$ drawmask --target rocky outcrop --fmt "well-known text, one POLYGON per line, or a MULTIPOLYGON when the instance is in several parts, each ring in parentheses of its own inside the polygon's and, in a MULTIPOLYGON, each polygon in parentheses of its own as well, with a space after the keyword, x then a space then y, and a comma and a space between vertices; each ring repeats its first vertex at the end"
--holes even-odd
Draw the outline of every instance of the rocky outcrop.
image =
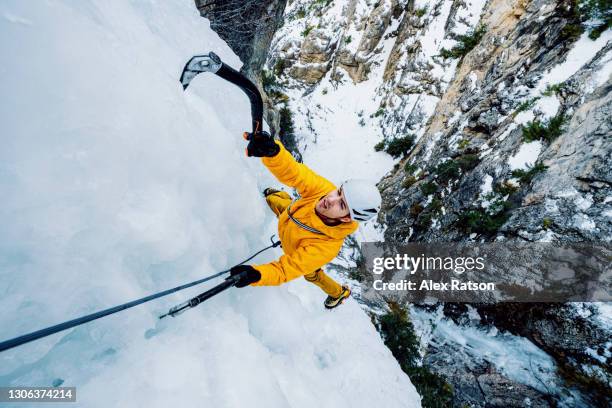
POLYGON ((267 58, 270 43, 278 27, 282 24, 286 0, 264 0, 260 1, 248 0, 236 0, 214 1, 208 0, 195 0, 195 4, 202 16, 210 20, 211 26, 239 57, 244 64, 242 71, 253 79, 257 78, 267 58))
MULTIPOLYGON (((267 58, 271 41, 276 31, 284 22, 284 12, 287 0, 266 0, 262 1, 248 0, 227 0, 223 1, 195 0, 195 4, 202 16, 208 18, 212 28, 232 49, 240 58, 243 63, 241 71, 255 83, 261 91, 264 104, 264 118, 269 127, 272 135, 279 135, 287 147, 299 160, 300 155, 291 136, 283 133, 280 124, 282 120, 279 107, 275 105, 274 95, 269 95, 265 85, 265 79, 262 75, 262 70, 267 58)), ((316 59, 316 51, 313 46, 304 50, 304 59, 316 59)), ((309 73, 305 73, 305 78, 307 81, 309 73)))
POLYGON ((331 39, 327 36, 325 32, 317 29, 312 29, 305 37, 298 55, 297 62, 290 67, 288 74, 292 77, 307 84, 315 84, 324 76, 329 69, 330 65, 329 61, 330 55, 333 52, 335 44, 331 44, 331 39))
POLYGON ((487 305, 478 305, 477 310, 487 323, 527 338, 551 355, 558 362, 562 375, 569 381, 589 390, 591 404, 604 406, 612 400, 612 391, 609 386, 612 379, 608 368, 612 365, 612 345, 609 340, 610 330, 593 323, 592 317, 598 313, 595 307, 588 304, 565 304, 561 305, 545 304, 509 304, 502 307, 487 305))
POLYGON ((393 11, 397 9, 398 4, 395 0, 390 2, 379 2, 372 10, 364 24, 360 27, 362 32, 360 40, 355 52, 345 46, 338 55, 337 65, 345 70, 354 82, 360 82, 365 80, 369 71, 371 56, 381 51, 378 47, 385 33, 390 25, 393 11))
POLYGON ((292 3, 286 15, 287 23, 275 38, 271 51, 271 65, 283 64, 289 77, 296 81, 295 86, 305 85, 311 86, 319 82, 327 72, 331 71, 336 75, 342 76, 344 72, 355 82, 360 82, 366 79, 375 58, 382 50, 380 44, 392 21, 392 17, 402 10, 403 5, 394 0, 376 2, 371 9, 363 9, 364 5, 352 0, 337 5, 330 1, 322 2, 314 2, 299 0, 292 3), (297 26, 301 32, 301 38, 295 35, 297 26))
MULTIPOLYGON (((602 42, 598 53, 589 56, 582 67, 563 63, 581 53, 569 54, 577 38, 568 38, 566 28, 576 23, 570 2, 533 1, 529 2, 489 1, 481 20, 488 29, 477 46, 463 57, 454 78, 448 85, 415 148, 380 184, 384 198, 383 215, 387 228, 385 238, 392 241, 489 241, 496 240, 611 242, 610 203, 612 194, 611 171, 606 159, 612 156, 611 129, 612 81, 608 76, 612 52, 612 42, 602 42), (548 125, 553 119, 561 123, 559 134, 531 141, 525 140, 524 128, 536 123, 548 125), (539 163, 543 166, 529 178, 518 180, 513 170, 527 171, 539 163), (441 171, 440 163, 456 163, 452 177, 441 171), (482 218, 468 225, 464 220, 468 211, 482 218), (498 210, 490 210, 491 201, 498 204, 498 210), (557 67, 557 75, 549 75, 557 67)), ((556 359, 566 380, 581 387, 591 404, 610 404, 609 385, 612 379, 609 367, 610 329, 591 319, 580 318, 568 305, 501 305, 477 307, 489 324, 528 338, 556 359)), ((580 47, 593 47, 583 39, 580 47)), ((420 91, 421 81, 413 90, 420 91)))
MULTIPOLYGON (((527 240, 537 240, 549 235, 551 239, 559 239, 575 241, 610 241, 612 237, 612 223, 610 223, 610 194, 612 190, 612 173, 608 161, 612 154, 612 80, 606 83, 591 94, 580 96, 587 82, 578 76, 568 81, 562 97, 573 112, 565 133, 548 146, 542 154, 540 159, 548 168, 544 174, 534 179, 528 191, 524 193, 520 207, 513 212, 506 224, 501 228, 501 232, 517 231, 521 238, 527 240), (542 225, 544 219, 548 220, 546 228, 542 225)), ((612 53, 612 42, 601 51, 612 53)))
POLYGON ((496 372, 492 365, 481 359, 476 359, 472 356, 465 355, 464 350, 457 346, 451 346, 444 349, 430 349, 423 362, 446 378, 451 379, 455 390, 461 391, 455 394, 454 405, 461 407, 486 408, 524 407, 541 408, 556 407, 553 397, 532 387, 509 380, 506 376, 496 372), (457 363, 449 364, 449 358, 457 363))

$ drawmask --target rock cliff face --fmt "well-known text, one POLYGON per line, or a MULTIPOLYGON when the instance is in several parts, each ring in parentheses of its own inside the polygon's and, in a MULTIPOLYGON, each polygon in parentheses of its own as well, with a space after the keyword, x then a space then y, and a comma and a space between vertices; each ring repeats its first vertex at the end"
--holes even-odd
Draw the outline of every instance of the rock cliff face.
POLYGON ((555 5, 537 1, 512 6, 511 2, 493 1, 488 4, 481 21, 488 29, 476 47, 462 58, 461 64, 427 124, 425 132, 402 164, 416 166, 411 173, 402 168, 390 174, 381 185, 386 199, 385 217, 390 227, 386 233, 389 238, 433 241, 463 239, 467 228, 459 222, 463 213, 492 200, 485 197, 491 188, 508 182, 518 189, 507 197, 493 197, 504 203, 510 202, 512 210, 500 217, 500 227, 495 231, 477 231, 473 239, 518 238, 528 240, 550 240, 561 237, 565 240, 603 240, 609 242, 612 238, 608 216, 611 172, 604 159, 610 155, 610 84, 601 73, 608 69, 612 44, 600 37, 599 53, 587 57, 591 61, 581 68, 567 65, 567 71, 546 73, 560 64, 566 58, 583 58, 580 48, 594 45, 581 40, 578 50, 562 30, 573 21, 566 18, 563 4, 555 5), (564 118, 566 129, 554 140, 538 139, 526 142, 521 126, 537 121, 544 123, 552 118, 564 118), (530 182, 518 180, 511 171, 540 162, 549 169, 536 174, 530 182), (437 190, 433 195, 439 203, 437 208, 427 208, 427 196, 420 187, 427 183, 434 183, 437 190), (454 159, 458 168, 450 177, 441 174, 437 164, 454 159), (422 204, 424 211, 407 218, 415 204, 422 204))
MULTIPOLYGON (((320 156, 339 145, 342 149, 361 143, 371 150, 359 153, 367 167, 373 162, 390 164, 379 185, 384 200, 378 226, 360 238, 398 242, 491 241, 612 241, 612 91, 612 30, 600 30, 599 38, 592 32, 611 16, 610 5, 599 1, 600 9, 590 9, 586 1, 522 0, 294 0, 288 2, 282 26, 274 34, 265 65, 271 108, 292 110, 300 148, 306 154, 317 143, 320 156), (373 150, 385 150, 395 158, 394 163, 373 150)), ((454 385, 454 406, 606 406, 612 399, 610 308, 605 304, 446 305, 433 309, 411 308, 422 338, 423 362, 454 385), (449 335, 474 333, 502 343, 528 341, 540 365, 529 359, 522 368, 530 373, 517 375, 504 364, 449 335)))
MULTIPOLYGON (((530 241, 610 241, 612 237, 610 214, 612 172, 606 158, 612 157, 611 98, 610 64, 612 47, 609 31, 595 43, 584 36, 577 40, 568 36, 568 27, 576 23, 571 3, 490 1, 480 20, 487 28, 479 43, 465 56, 427 123, 425 132, 396 171, 390 173, 381 183, 385 201, 386 238, 390 240, 429 241, 476 241, 516 239, 530 241), (532 137, 525 130, 533 129, 534 124, 544 124, 532 137), (546 132, 555 122, 561 123, 556 134, 546 132)), ((566 378, 571 381, 581 380, 592 404, 610 403, 610 328, 581 317, 572 306, 560 305, 502 305, 477 307, 478 312, 492 325, 528 338, 555 358, 566 378)))
POLYGON ((195 4, 202 16, 210 20, 212 29, 216 31, 222 39, 226 41, 231 48, 240 58, 244 64, 242 71, 254 79, 259 77, 260 71, 266 60, 270 43, 276 30, 282 22, 286 0, 225 0, 221 1, 213 0, 195 0, 195 4))
POLYGON ((195 4, 201 15, 209 19, 211 26, 239 57, 243 63, 241 71, 255 83, 261 90, 265 109, 264 118, 269 125, 272 135, 280 135, 285 145, 298 159, 300 154, 291 135, 282 134, 280 127, 282 119, 279 110, 274 107, 274 102, 264 90, 265 84, 262 83, 262 69, 267 59, 271 42, 276 30, 284 23, 284 12, 287 0, 195 0, 195 4))

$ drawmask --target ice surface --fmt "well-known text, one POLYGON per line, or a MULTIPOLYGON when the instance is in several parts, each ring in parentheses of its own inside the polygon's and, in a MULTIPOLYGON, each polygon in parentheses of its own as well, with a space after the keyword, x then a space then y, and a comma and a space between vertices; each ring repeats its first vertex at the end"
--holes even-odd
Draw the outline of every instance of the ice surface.
MULTIPOLYGON (((1 89, 11 102, 1 104, 0 205, 0 336, 2 340, 187 282, 232 265, 263 246, 277 227, 258 190, 272 180, 258 160, 244 158, 241 132, 250 126, 248 101, 240 91, 214 76, 201 74, 184 93, 177 77, 190 55, 213 50, 237 69, 240 61, 200 17, 191 0, 134 2, 84 0, 39 2, 5 1, 0 5, 0 40, 3 56, 1 89)), ((324 293, 301 279, 280 287, 233 289, 174 319, 157 321, 158 314, 204 290, 200 287, 1 353, 0 385, 49 386, 54 383, 78 387, 78 403, 70 406, 103 407, 233 406, 274 407, 351 406, 419 407, 418 394, 358 305, 352 299, 331 314, 322 308, 324 293)), ((259 259, 268 260, 281 254, 277 251, 259 259)))

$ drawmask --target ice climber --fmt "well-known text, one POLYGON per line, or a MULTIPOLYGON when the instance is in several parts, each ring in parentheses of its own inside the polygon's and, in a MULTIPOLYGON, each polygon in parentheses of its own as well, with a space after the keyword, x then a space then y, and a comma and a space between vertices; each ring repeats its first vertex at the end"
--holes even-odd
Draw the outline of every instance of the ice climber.
POLYGON ((364 222, 372 218, 378 213, 381 203, 380 193, 374 184, 363 180, 346 180, 339 188, 303 164, 296 161, 280 142, 276 141, 266 131, 244 135, 249 140, 247 156, 261 157, 263 163, 281 183, 296 189, 301 198, 295 200, 286 192, 268 188, 263 192, 268 205, 278 218, 278 231, 284 253, 278 260, 263 265, 240 265, 231 269, 231 276, 242 275, 235 287, 280 285, 301 276, 322 289, 328 296, 323 304, 326 308, 331 309, 341 304, 351 293, 348 286, 342 286, 327 275, 321 268, 337 256, 345 238, 358 229, 358 221, 364 222))

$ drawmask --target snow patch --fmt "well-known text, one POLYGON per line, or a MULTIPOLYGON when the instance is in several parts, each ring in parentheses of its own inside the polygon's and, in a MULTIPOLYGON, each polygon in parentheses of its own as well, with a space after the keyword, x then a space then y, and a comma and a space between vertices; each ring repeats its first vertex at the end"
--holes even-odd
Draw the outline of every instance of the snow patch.
POLYGON ((504 131, 498 138, 499 141, 503 141, 512 131, 518 127, 518 126, 516 123, 512 122, 504 131))
POLYGON ((554 94, 550 96, 544 96, 539 99, 536 104, 534 109, 535 109, 542 113, 542 119, 548 119, 556 115, 560 106, 560 103, 557 97, 554 94))
POLYGON ((461 112, 459 111, 455 111, 452 116, 448 121, 448 126, 452 126, 453 125, 459 120, 461 116, 461 112))
POLYGON ((542 149, 542 145, 541 141, 534 141, 529 143, 523 143, 520 147, 518 152, 513 156, 508 159, 508 165, 510 166, 510 170, 525 169, 533 165, 536 161, 542 149))
POLYGON ((555 66, 548 72, 544 74, 534 89, 533 94, 537 95, 544 91, 548 84, 558 84, 564 82, 578 71, 583 65, 587 63, 606 45, 608 41, 612 40, 612 30, 607 30, 602 33, 598 39, 594 41, 589 38, 588 30, 586 30, 568 53, 564 62, 555 66))
POLYGON ((596 231, 596 226, 595 222, 590 219, 587 215, 580 213, 573 216, 573 223, 575 227, 581 230, 592 232, 596 231))
POLYGON ((465 34, 469 31, 475 29, 478 24, 483 9, 486 3, 486 0, 468 0, 457 4, 456 10, 455 24, 452 30, 453 33, 457 35, 465 34))
POLYGON ((579 194, 577 190, 573 187, 569 187, 556 193, 555 196, 559 198, 566 198, 575 196, 579 194))
POLYGON ((483 179, 483 183, 480 187, 480 196, 482 200, 481 205, 482 207, 487 208, 491 203, 484 197, 488 194, 492 193, 493 189, 492 188, 493 177, 487 174, 486 174, 483 179))
MULTIPOLYGON (((451 8, 453 1, 444 1, 437 14, 428 24, 427 29, 419 39, 421 43, 423 53, 429 58, 439 54, 445 33, 445 27, 451 8)), ((435 77, 440 77, 444 75, 442 68, 436 65, 435 72, 435 77)))
POLYGON ((590 85, 591 86, 590 92, 595 89, 607 82, 612 76, 612 52, 609 52, 603 62, 602 66, 593 74, 590 85))
POLYGON ((574 200, 574 203, 579 210, 584 211, 591 207, 593 203, 592 194, 589 193, 584 197, 578 193, 574 200))
POLYGON ((477 87, 477 83, 478 77, 476 73, 472 71, 471 71, 468 76, 469 82, 470 80, 469 87, 470 91, 473 92, 477 87))
POLYGON ((522 125, 534 120, 535 116, 533 111, 531 110, 527 110, 529 111, 524 111, 520 112, 515 116, 514 121, 518 124, 522 125))
POLYGON ((604 329, 608 330, 612 330, 612 302, 596 302, 591 304, 596 307, 597 311, 596 318, 598 322, 604 329))
POLYGON ((425 150, 425 154, 423 158, 423 162, 427 162, 433 152, 433 149, 436 143, 438 142, 442 135, 442 132, 436 132, 427 143, 425 150))
POLYGON ((486 174, 483 179, 483 183, 480 188, 481 192, 481 195, 485 195, 492 192, 492 185, 493 177, 487 174, 486 174))
POLYGON ((491 147, 486 143, 482 145, 481 145, 479 149, 480 150, 479 154, 479 158, 481 158, 481 159, 491 153, 492 151, 491 147))

